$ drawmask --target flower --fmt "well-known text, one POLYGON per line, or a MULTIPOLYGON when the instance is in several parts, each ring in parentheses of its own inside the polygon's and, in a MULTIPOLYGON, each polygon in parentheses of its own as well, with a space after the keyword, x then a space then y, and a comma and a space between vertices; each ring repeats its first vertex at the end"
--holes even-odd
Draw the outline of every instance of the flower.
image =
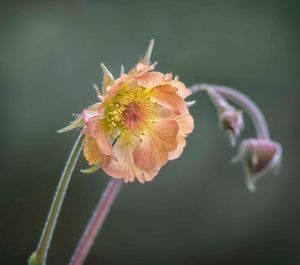
POLYGON ((244 122, 241 111, 237 110, 224 99, 216 90, 211 87, 206 87, 202 90, 208 91, 207 92, 210 98, 214 104, 218 112, 220 129, 221 127, 229 137, 230 144, 234 147, 236 143, 236 139, 244 128, 244 122))
POLYGON ((188 110, 187 103, 184 99, 192 93, 177 77, 173 78, 171 73, 165 74, 154 71, 156 63, 152 64, 149 63, 153 42, 151 42, 146 54, 137 65, 126 74, 122 73, 118 79, 114 79, 112 75, 103 64, 101 65, 104 73, 102 89, 103 95, 97 87, 96 88, 100 101, 85 110, 69 126, 59 131, 62 132, 83 126, 82 132, 84 136, 84 156, 91 167, 83 172, 89 173, 101 168, 109 175, 115 178, 122 179, 126 182, 133 182, 136 178, 142 183, 152 180, 158 173, 161 167, 171 160, 178 158, 182 153, 186 143, 186 136, 192 132, 194 125, 193 119, 188 110))
POLYGON ((282 149, 280 144, 276 142, 266 139, 248 139, 241 142, 238 155, 234 160, 235 161, 241 160, 246 174, 246 180, 249 190, 255 191, 255 184, 259 178, 267 173, 272 170, 277 173, 281 165, 282 149))

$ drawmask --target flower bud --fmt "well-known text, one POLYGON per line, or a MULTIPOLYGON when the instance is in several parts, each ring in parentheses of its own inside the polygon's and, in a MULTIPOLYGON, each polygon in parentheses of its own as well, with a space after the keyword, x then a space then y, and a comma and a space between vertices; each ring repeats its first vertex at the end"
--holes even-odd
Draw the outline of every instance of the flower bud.
POLYGON ((222 112, 219 117, 220 121, 220 126, 227 134, 229 138, 231 144, 233 147, 236 143, 236 139, 240 134, 242 130, 244 127, 244 123, 241 111, 231 110, 230 110, 222 112))
POLYGON ((218 93, 212 88, 208 88, 204 89, 206 90, 210 98, 214 104, 218 112, 220 128, 228 135, 230 142, 230 143, 233 147, 236 143, 236 139, 240 134, 244 127, 244 123, 241 111, 237 110, 231 105, 218 93))
POLYGON ((233 160, 237 161, 241 160, 246 174, 246 182, 248 187, 250 191, 255 191, 255 184, 259 178, 267 173, 272 170, 277 173, 281 165, 282 149, 280 144, 276 142, 266 139, 248 139, 241 142, 238 156, 233 160))

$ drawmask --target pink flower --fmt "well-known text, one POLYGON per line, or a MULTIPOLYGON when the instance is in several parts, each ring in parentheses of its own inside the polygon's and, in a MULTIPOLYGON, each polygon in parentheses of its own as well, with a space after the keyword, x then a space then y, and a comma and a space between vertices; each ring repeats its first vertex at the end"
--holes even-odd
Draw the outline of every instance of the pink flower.
POLYGON ((184 98, 191 94, 190 90, 181 82, 177 78, 173 79, 171 74, 165 74, 154 71, 155 64, 149 65, 149 53, 131 70, 126 74, 122 73, 120 77, 115 80, 103 64, 102 66, 104 71, 103 96, 97 88, 100 101, 89 108, 85 109, 80 117, 62 131, 84 126, 82 132, 85 136, 84 141, 84 157, 92 167, 84 172, 91 172, 101 167, 109 175, 118 179, 122 179, 126 182, 133 182, 136 178, 142 183, 152 180, 158 173, 162 166, 170 160, 178 158, 182 153, 186 143, 186 136, 192 132, 194 125, 193 119, 189 112, 184 98))
POLYGON ((265 139, 248 139, 241 142, 238 156, 233 160, 237 161, 241 160, 245 170, 247 186, 251 191, 255 191, 255 184, 259 178, 267 173, 273 169, 276 173, 279 169, 281 164, 282 150, 280 143, 265 139))

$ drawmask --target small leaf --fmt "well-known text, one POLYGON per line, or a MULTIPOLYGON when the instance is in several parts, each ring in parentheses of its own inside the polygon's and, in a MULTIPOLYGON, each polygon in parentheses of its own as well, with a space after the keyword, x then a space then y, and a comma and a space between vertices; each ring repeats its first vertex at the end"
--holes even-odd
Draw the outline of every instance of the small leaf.
POLYGON ((95 172, 96 171, 101 167, 100 164, 96 164, 87 169, 81 170, 80 171, 85 174, 89 174, 95 172))

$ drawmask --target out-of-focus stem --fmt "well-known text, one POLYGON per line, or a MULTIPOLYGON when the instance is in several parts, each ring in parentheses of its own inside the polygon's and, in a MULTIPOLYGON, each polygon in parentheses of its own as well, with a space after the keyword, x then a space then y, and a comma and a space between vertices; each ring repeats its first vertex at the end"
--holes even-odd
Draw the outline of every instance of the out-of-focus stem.
POLYGON ((65 195, 70 179, 82 148, 82 141, 84 135, 80 134, 75 143, 69 157, 62 174, 55 194, 52 203, 40 240, 38 246, 36 250, 29 259, 29 265, 43 265, 46 263, 46 259, 48 251, 56 224, 65 195))
POLYGON ((242 93, 237 91, 232 88, 217 85, 202 83, 200 84, 196 84, 190 87, 192 94, 197 93, 195 92, 203 91, 208 88, 212 88, 213 89, 225 98, 232 101, 238 105, 248 113, 254 124, 257 134, 258 139, 269 139, 270 136, 267 124, 265 118, 263 114, 256 104, 245 95, 242 93))
POLYGON ((102 227, 108 213, 119 192, 124 181, 116 179, 111 179, 106 188, 93 214, 91 219, 88 224, 72 257, 69 265, 82 265, 86 258, 92 246, 97 235, 100 231, 102 227))

